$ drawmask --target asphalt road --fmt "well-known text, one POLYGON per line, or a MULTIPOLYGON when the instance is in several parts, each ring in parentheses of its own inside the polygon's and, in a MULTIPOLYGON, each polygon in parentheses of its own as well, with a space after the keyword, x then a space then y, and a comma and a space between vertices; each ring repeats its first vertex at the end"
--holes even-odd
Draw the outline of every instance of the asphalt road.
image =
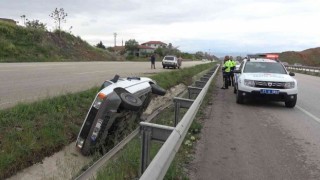
POLYGON ((243 105, 236 104, 236 99, 232 89, 225 90, 219 89, 222 86, 221 75, 217 80, 216 86, 213 95, 212 106, 207 108, 207 118, 204 122, 201 138, 197 146, 195 158, 191 164, 189 170, 191 179, 199 179, 203 180, 212 179, 262 180, 277 179, 299 180, 304 179, 320 179, 320 104, 320 78, 307 75, 297 74, 296 78, 299 84, 298 102, 296 107, 292 109, 284 107, 284 103, 278 102, 249 102, 243 105))
MULTIPOLYGON (((75 92, 88 89, 94 86, 100 86, 105 79, 112 79, 115 74, 118 74, 123 77, 132 76, 147 76, 157 72, 168 71, 172 71, 175 69, 163 69, 160 62, 156 62, 156 69, 150 69, 150 62, 61 62, 48 63, 0 63, 0 109, 6 108, 14 105, 20 102, 26 102, 35 101, 40 99, 70 92, 75 92)), ((187 61, 182 63, 182 68, 204 63, 199 61, 187 61)))

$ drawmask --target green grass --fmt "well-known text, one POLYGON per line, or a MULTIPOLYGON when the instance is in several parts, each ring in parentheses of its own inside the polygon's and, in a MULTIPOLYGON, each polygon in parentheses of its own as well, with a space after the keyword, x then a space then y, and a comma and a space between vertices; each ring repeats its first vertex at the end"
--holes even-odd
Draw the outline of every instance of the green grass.
MULTIPOLYGON (((91 89, 77 93, 64 95, 28 104, 20 104, 12 108, 4 110, 0 110, 0 179, 7 177, 22 169, 42 160, 45 157, 58 151, 67 144, 75 140, 78 132, 95 95, 98 90, 98 86, 91 89)), ((211 62, 210 64, 204 64, 193 67, 171 72, 152 76, 151 78, 156 79, 158 83, 166 89, 172 87, 176 84, 190 82, 192 76, 214 65, 211 62)))
POLYGON ((75 139, 87 111, 98 88, 94 88, 87 91, 73 94, 69 94, 29 104, 21 104, 9 109, 0 111, 0 179, 14 173, 19 170, 42 160, 45 156, 50 155, 75 139))
POLYGON ((69 33, 62 31, 61 33, 57 32, 48 32, 40 29, 28 28, 4 22, 0 20, 0 62, 37 62, 60 61, 92 61, 111 60, 115 59, 106 51, 102 51, 90 45, 79 37, 75 37, 75 36, 69 33))

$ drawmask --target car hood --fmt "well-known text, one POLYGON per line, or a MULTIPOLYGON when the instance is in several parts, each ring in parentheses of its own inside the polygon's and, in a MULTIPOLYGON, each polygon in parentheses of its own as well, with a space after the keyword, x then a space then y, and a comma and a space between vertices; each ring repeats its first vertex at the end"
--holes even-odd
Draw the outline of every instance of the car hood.
POLYGON ((294 78, 287 74, 283 74, 267 73, 243 73, 243 79, 253 80, 260 81, 269 81, 278 82, 282 82, 297 81, 294 78))

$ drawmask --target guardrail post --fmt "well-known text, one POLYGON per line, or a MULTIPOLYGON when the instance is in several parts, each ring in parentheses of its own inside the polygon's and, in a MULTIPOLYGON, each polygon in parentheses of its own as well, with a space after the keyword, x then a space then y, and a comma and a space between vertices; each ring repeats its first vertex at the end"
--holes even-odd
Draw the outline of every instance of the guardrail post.
POLYGON ((147 126, 141 126, 141 136, 142 134, 141 141, 142 139, 141 148, 141 166, 140 171, 142 175, 144 171, 145 171, 147 167, 150 162, 150 156, 151 138, 151 128, 147 126))
POLYGON ((174 109, 175 117, 174 115, 175 118, 174 123, 174 127, 176 127, 176 125, 177 125, 180 118, 180 102, 176 101, 174 101, 174 109))
POLYGON ((178 123, 180 119, 180 108, 189 108, 192 104, 195 101, 193 100, 183 98, 175 97, 174 96, 173 102, 174 100, 174 106, 175 110, 174 108, 175 116, 174 126, 175 128, 178 123))
POLYGON ((188 86, 188 89, 189 99, 192 99, 192 95, 195 95, 193 94, 197 95, 201 92, 202 88, 196 87, 188 86))
POLYGON ((144 174, 143 173, 147 168, 150 162, 150 154, 151 144, 151 140, 157 140, 155 141, 165 142, 166 140, 170 135, 174 129, 174 127, 167 126, 161 125, 145 122, 140 122, 141 132, 142 137, 141 138, 142 143, 141 144, 141 158, 140 175, 144 174))

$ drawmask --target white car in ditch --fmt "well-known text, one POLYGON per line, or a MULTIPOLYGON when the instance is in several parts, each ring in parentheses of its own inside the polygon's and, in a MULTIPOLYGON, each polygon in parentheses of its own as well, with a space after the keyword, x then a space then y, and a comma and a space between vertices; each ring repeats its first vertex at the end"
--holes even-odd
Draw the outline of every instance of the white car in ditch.
POLYGON ((126 121, 138 121, 143 111, 146 109, 150 102, 151 98, 151 94, 163 95, 167 92, 155 83, 156 82, 149 78, 145 77, 136 77, 120 78, 117 74, 112 80, 108 80, 103 83, 92 104, 88 112, 78 135, 76 143, 76 147, 78 147, 83 155, 88 155, 107 144, 109 136, 119 129, 126 129, 126 121))
POLYGON ((284 102, 286 107, 293 108, 296 104, 297 100, 298 88, 297 81, 293 77, 295 74, 291 72, 288 72, 281 62, 277 60, 268 59, 258 57, 260 58, 252 58, 244 60, 241 64, 239 70, 234 70, 235 78, 235 82, 234 93, 236 93, 236 102, 240 104, 244 103, 245 100, 249 98, 258 98, 267 100, 280 101, 284 102))

